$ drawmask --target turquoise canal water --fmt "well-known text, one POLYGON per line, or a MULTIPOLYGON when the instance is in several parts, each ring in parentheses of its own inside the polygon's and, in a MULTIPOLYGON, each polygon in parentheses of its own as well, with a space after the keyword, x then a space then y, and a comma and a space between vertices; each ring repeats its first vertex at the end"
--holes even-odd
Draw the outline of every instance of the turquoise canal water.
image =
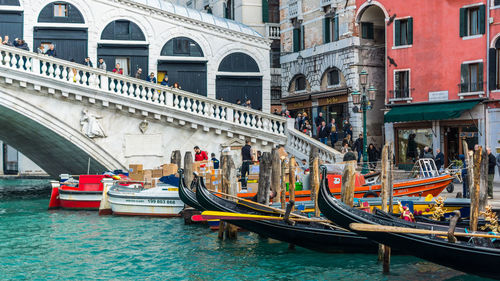
POLYGON ((236 241, 218 241, 216 233, 201 225, 184 225, 183 220, 140 217, 130 217, 98 216, 97 212, 87 211, 47 211, 50 191, 47 181, 0 180, 0 280, 216 280, 480 280, 471 276, 411 257, 392 256, 391 275, 383 275, 381 265, 377 263, 375 255, 322 254, 300 248, 289 250, 287 244, 262 238, 252 233, 240 233, 236 241))

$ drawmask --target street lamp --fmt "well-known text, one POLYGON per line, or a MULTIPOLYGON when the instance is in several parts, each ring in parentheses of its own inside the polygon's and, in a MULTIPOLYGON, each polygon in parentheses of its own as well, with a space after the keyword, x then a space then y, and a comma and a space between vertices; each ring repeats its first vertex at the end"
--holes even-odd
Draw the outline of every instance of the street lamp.
POLYGON ((361 93, 356 91, 351 94, 353 99, 353 104, 360 104, 363 115, 363 165, 362 174, 366 174, 368 172, 367 155, 367 143, 366 120, 366 113, 369 108, 369 101, 374 101, 376 97, 376 88, 371 85, 367 91, 366 87, 368 83, 368 73, 363 69, 359 74, 359 82, 362 89, 361 93))

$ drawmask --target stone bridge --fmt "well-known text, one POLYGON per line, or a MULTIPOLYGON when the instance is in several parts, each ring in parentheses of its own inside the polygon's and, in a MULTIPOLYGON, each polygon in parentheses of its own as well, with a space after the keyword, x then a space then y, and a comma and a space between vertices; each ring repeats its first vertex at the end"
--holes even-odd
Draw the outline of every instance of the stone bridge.
POLYGON ((116 169, 126 169, 130 163, 144 163, 150 168, 170 161, 171 150, 189 151, 196 145, 210 153, 220 151, 220 145, 233 139, 250 139, 254 146, 262 150, 269 150, 273 145, 282 144, 297 157, 304 158, 312 148, 318 148, 323 161, 332 162, 339 158, 338 152, 310 138, 303 136, 293 129, 293 123, 288 125, 284 118, 179 90, 53 58, 5 46, 0 46, 0 125, 0 138, 30 158, 48 173, 56 177, 59 173, 85 174, 90 165, 90 173, 116 169))

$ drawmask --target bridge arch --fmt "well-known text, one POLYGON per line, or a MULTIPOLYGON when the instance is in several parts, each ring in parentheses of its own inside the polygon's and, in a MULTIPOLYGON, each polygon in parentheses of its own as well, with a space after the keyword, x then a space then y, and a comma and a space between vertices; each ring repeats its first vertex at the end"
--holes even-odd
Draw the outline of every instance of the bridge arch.
POLYGON ((62 173, 81 174, 86 174, 90 158, 90 173, 101 173, 107 170, 126 169, 122 164, 93 141, 67 124, 25 100, 19 98, 5 90, 0 90, 0 121, 2 125, 0 129, 0 139, 5 141, 31 159, 44 170, 52 176, 57 176, 62 173))

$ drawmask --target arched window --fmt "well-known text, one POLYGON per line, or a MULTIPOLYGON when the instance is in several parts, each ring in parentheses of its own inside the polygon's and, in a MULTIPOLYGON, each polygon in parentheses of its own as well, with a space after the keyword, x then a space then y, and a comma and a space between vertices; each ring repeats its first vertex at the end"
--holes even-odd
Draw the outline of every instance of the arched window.
POLYGON ((125 40, 144 41, 146 40, 144 34, 137 24, 127 20, 115 20, 107 25, 104 29, 101 35, 101 40, 125 40))
POLYGON ((38 22, 42 23, 85 23, 83 16, 79 10, 73 5, 66 2, 59 1, 57 2, 53 2, 45 6, 41 11, 38 18, 38 22))
POLYGON ((308 87, 307 81, 305 76, 301 74, 297 75, 291 80, 289 87, 289 92, 293 93, 294 92, 299 92, 306 91, 308 87))
POLYGON ((161 56, 180 56, 199 57, 203 57, 204 55, 202 50, 200 46, 193 40, 189 38, 185 37, 175 37, 177 38, 170 39, 163 47, 161 51, 161 56))
POLYGON ((255 60, 248 55, 240 52, 236 52, 238 53, 233 53, 226 56, 222 61, 219 66, 218 71, 223 72, 260 72, 259 68, 255 60))

